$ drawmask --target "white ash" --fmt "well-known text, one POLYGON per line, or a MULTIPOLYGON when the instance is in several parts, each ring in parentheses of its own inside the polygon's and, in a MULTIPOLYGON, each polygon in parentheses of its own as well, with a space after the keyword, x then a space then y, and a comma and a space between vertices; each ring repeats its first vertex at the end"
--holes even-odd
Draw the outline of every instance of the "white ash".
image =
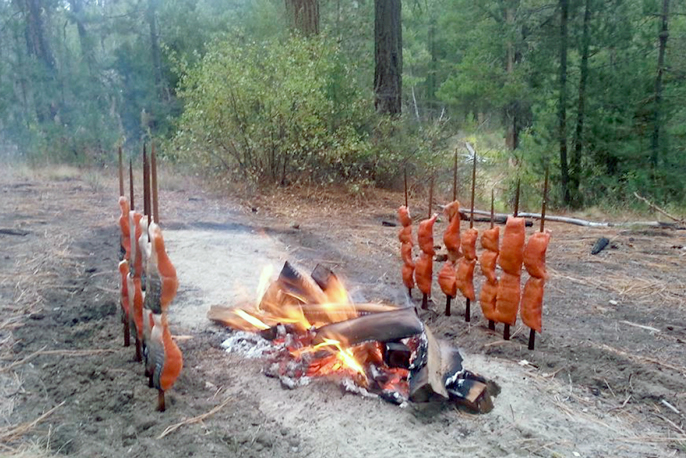
POLYGON ((256 358, 261 358, 278 350, 278 347, 274 345, 270 342, 257 334, 241 331, 234 331, 227 339, 222 342, 221 346, 229 353, 236 353, 247 358, 255 359, 256 358))
POLYGON ((290 377, 285 375, 278 378, 284 388, 293 389, 304 386, 309 385, 312 379, 308 376, 296 377, 290 377))
POLYGON ((375 398, 379 396, 369 392, 369 391, 355 383, 352 379, 345 377, 340 382, 341 386, 348 392, 361 395, 364 397, 375 398))

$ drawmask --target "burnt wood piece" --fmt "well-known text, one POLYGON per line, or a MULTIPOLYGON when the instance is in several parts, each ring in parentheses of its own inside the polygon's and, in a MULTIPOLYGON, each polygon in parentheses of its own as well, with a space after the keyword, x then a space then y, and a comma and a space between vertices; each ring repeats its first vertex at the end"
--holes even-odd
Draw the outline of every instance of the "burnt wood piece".
POLYGON ((400 342, 389 342, 385 344, 383 355, 384 361, 390 368, 400 368, 409 369, 411 356, 412 352, 408 346, 400 342))
POLYGON ((606 248, 610 242, 609 238, 603 237, 602 237, 597 240, 592 248, 591 253, 592 255, 596 255, 598 254, 606 248))
POLYGON ((397 227, 397 223, 389 221, 384 221, 386 220, 382 221, 382 226, 387 227, 397 227))
POLYGON ((4 228, 0 228, 0 234, 6 235, 17 236, 25 236, 31 233, 28 231, 18 229, 4 228))
POLYGON ((327 298, 322 290, 310 276, 302 273, 286 260, 277 281, 286 293, 296 297, 301 301, 305 303, 322 303, 327 302, 327 298))
POLYGON ((444 383, 443 357, 441 347, 439 343, 433 336, 429 329, 425 326, 425 340, 421 346, 417 349, 417 355, 412 363, 414 367, 409 375, 410 400, 414 402, 428 402, 434 400, 447 400, 449 396, 444 383))
POLYGON ((319 264, 317 264, 311 275, 311 277, 329 299, 329 301, 334 300, 339 301, 343 300, 349 302, 349 299, 346 292, 345 297, 336 297, 342 292, 346 290, 336 275, 328 268, 319 264))
POLYGON ((398 340, 420 334, 425 328, 411 307, 397 310, 377 313, 323 326, 317 330, 313 345, 324 343, 326 339, 336 340, 352 346, 369 341, 378 341, 383 343, 398 340))
POLYGON ((497 396, 500 392, 500 387, 494 382, 490 381, 479 375, 466 370, 464 370, 454 375, 453 379, 447 381, 447 390, 451 399, 474 413, 488 413, 494 408, 492 398, 497 396))

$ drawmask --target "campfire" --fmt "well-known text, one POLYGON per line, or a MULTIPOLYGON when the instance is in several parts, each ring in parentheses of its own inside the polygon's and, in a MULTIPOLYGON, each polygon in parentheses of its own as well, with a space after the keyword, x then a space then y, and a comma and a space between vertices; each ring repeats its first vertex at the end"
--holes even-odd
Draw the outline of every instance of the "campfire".
POLYGON ((343 284, 330 269, 318 265, 310 275, 286 262, 276 280, 271 281, 272 272, 266 270, 261 278, 257 301, 252 305, 235 307, 213 306, 208 317, 233 329, 254 333, 271 342, 267 375, 279 378, 285 387, 292 388, 306 384, 313 378, 324 377, 340 380, 348 389, 378 396, 393 403, 440 401, 457 403, 474 412, 485 413, 493 409, 492 397, 498 394, 498 385, 464 368, 459 351, 436 339, 419 318, 414 308, 380 303, 353 303, 343 284))

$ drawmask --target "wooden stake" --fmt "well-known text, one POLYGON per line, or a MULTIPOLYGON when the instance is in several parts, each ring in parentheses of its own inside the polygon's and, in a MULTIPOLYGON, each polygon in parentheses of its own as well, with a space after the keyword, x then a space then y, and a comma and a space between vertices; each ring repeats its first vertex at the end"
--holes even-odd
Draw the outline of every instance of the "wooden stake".
MULTIPOLYGON (((546 167, 546 172, 545 176, 544 187, 542 202, 541 216, 540 225, 540 232, 544 232, 545 222, 545 215, 547 200, 547 196, 549 175, 549 171, 546 167)), ((535 345, 536 333, 534 329, 530 329, 528 347, 529 350, 535 350, 535 345)))
POLYGON ((163 412, 166 410, 164 390, 159 389, 161 390, 158 390, 158 398, 157 411, 163 412))
POLYGON ((546 209, 547 201, 547 195, 549 179, 549 171, 550 170, 546 169, 543 194, 542 205, 540 225, 540 232, 544 232, 545 218, 546 209))
POLYGON ((493 320, 489 320, 488 325, 489 330, 495 331, 495 322, 493 320))
POLYGON ((494 189, 492 189, 491 204, 490 224, 490 228, 493 229, 495 220, 494 203, 494 189))
POLYGON ((514 216, 517 217, 519 212, 520 189, 520 180, 518 177, 516 189, 515 203, 514 212, 514 216))
POLYGON ((454 155, 453 174, 453 201, 457 200, 457 174, 458 156, 458 152, 456 147, 454 155))
POLYGON ((123 320, 124 341, 124 347, 129 347, 130 345, 130 334, 129 321, 128 317, 125 316, 123 320))
POLYGON ((404 191, 405 207, 408 207, 408 194, 407 175, 407 166, 405 163, 404 170, 404 191))
POLYGON ((503 339, 506 340, 510 340, 510 326, 509 324, 505 324, 504 328, 503 339))
POLYGON ((408 296, 409 296, 411 300, 412 296, 412 288, 407 288, 408 292, 408 296))
POLYGON ((119 189, 119 194, 120 196, 124 196, 124 188, 123 165, 122 150, 121 146, 119 146, 118 151, 118 167, 119 189))
POLYGON ((135 361, 138 362, 142 362, 142 354, 141 343, 137 336, 135 338, 135 361))
POLYGON ((429 195, 428 210, 428 218, 430 219, 432 216, 432 204, 433 200, 434 182, 434 172, 433 168, 431 172, 430 183, 429 195))
POLYGON ((129 164, 129 171, 130 193, 130 209, 134 211, 134 178, 132 164, 132 159, 130 159, 129 164))
POLYGON ((152 197, 152 216, 155 223, 159 224, 159 216, 158 193, 157 168, 155 146, 153 142, 151 145, 151 175, 152 197))
POLYGON ((472 181, 471 198, 471 207, 470 226, 470 230, 474 225, 474 219, 475 197, 475 189, 476 169, 477 157, 476 152, 472 149, 473 159, 472 181))
POLYGON ((150 224, 152 220, 151 216, 150 193, 150 182, 149 165, 147 155, 146 145, 144 143, 143 150, 143 183, 144 215, 146 215, 148 219, 148 224, 150 224))
POLYGON ((467 298, 466 301, 465 318, 465 322, 470 322, 471 320, 471 316, 470 309, 471 303, 470 299, 467 298))
POLYGON ((427 294, 423 294, 422 301, 422 309, 428 309, 428 296, 427 294))
POLYGON ((446 301, 445 316, 451 316, 451 303, 452 297, 450 296, 446 296, 446 301))

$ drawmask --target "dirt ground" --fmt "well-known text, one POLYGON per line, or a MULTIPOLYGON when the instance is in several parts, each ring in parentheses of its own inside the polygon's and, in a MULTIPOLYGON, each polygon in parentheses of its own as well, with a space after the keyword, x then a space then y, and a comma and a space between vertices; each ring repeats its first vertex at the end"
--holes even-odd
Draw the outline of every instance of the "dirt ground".
MULTIPOLYGON (((141 367, 133 361, 133 348, 124 348, 117 312, 117 265, 118 248, 116 183, 97 174, 14 171, 0 172, 0 392, 0 456, 157 457, 195 456, 286 457, 454 456, 497 457, 650 457, 683 456, 686 451, 686 342, 685 301, 686 232, 654 229, 592 229, 549 223, 554 236, 547 256, 551 277, 546 286, 543 335, 538 336, 535 352, 526 350, 528 330, 517 326, 510 342, 487 329, 477 305, 470 325, 464 322, 462 302, 455 303, 453 317, 441 316, 444 299, 437 286, 432 309, 421 316, 435 333, 462 349, 467 367, 497 381, 503 388, 492 413, 476 416, 445 405, 411 405, 402 409, 380 400, 347 393, 336 384, 322 380, 295 390, 282 389, 278 381, 262 375, 263 361, 225 352, 220 345, 231 332, 207 321, 205 314, 210 305, 252 300, 261 269, 269 263, 278 269, 287 258, 308 269, 321 262, 336 271, 359 299, 407 301, 400 283, 397 228, 382 226, 382 221, 393 221, 400 195, 375 191, 354 194, 301 189, 249 198, 220 198, 187 181, 162 178, 160 201, 162 225, 170 256, 177 268, 181 289, 170 310, 170 321, 185 358, 185 370, 169 394, 167 413, 155 412, 156 393, 145 385, 141 367), (599 236, 610 237, 612 247, 593 257, 589 248, 599 236), (167 427, 209 412, 213 415, 179 427, 160 439, 167 427)), ((435 231, 439 240, 446 223, 439 223, 435 231)), ((426 212, 418 200, 413 206, 426 212)))

